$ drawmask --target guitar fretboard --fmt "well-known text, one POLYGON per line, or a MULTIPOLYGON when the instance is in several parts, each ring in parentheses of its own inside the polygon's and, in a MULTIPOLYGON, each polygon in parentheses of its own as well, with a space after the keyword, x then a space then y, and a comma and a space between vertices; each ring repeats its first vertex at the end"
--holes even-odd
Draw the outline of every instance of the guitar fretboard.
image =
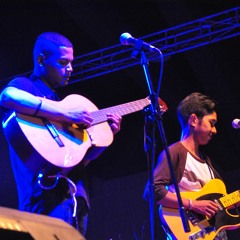
POLYGON ((91 117, 92 115, 93 119, 92 125, 107 121, 107 114, 110 113, 116 113, 122 116, 135 112, 142 110, 145 107, 150 104, 150 102, 148 98, 144 98, 146 99, 142 99, 134 101, 128 103, 122 104, 107 108, 91 112, 91 117))
POLYGON ((226 208, 235 204, 238 202, 240 202, 240 190, 238 190, 225 196, 220 198, 221 199, 219 199, 222 204, 224 207, 225 208, 226 208))

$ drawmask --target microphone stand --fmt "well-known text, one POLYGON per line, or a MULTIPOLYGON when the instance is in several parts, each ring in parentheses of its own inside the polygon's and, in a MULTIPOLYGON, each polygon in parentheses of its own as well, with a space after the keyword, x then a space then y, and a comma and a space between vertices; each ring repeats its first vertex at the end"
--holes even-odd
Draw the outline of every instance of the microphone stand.
MULTIPOLYGON (((143 68, 149 90, 149 97, 151 101, 150 107, 144 109, 145 114, 144 137, 144 149, 146 153, 148 160, 149 187, 149 200, 150 222, 150 228, 151 240, 155 240, 155 223, 154 219, 155 213, 154 179, 155 155, 155 123, 157 123, 161 138, 166 154, 171 175, 173 184, 175 188, 179 207, 179 211, 184 229, 185 232, 190 232, 190 229, 186 211, 183 205, 178 186, 173 169, 171 157, 169 151, 164 129, 162 122, 162 115, 160 107, 158 103, 158 94, 154 93, 149 71, 147 58, 144 52, 140 49, 135 49, 132 54, 132 57, 136 57, 138 53, 140 53, 141 59, 141 64, 143 68)), ((159 51, 160 56, 162 56, 160 49, 159 51)), ((160 61, 163 61, 162 57, 160 61)), ((160 85, 158 91, 159 93, 160 85)))

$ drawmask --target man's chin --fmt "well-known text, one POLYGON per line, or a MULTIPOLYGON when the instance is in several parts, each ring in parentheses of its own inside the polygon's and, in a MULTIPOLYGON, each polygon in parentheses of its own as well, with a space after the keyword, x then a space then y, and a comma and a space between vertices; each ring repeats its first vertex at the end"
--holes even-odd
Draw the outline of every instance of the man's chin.
POLYGON ((68 81, 66 81, 59 83, 58 86, 54 87, 56 88, 60 88, 68 85, 68 81))
POLYGON ((210 142, 211 139, 208 139, 210 140, 203 141, 199 144, 203 146, 206 145, 210 142))

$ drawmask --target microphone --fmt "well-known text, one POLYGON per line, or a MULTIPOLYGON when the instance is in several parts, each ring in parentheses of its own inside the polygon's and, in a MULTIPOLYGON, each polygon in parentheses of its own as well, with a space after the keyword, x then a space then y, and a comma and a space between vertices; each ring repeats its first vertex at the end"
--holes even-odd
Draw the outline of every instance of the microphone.
POLYGON ((131 45, 135 47, 136 49, 141 50, 141 49, 144 50, 152 52, 158 52, 159 54, 159 49, 158 49, 155 47, 143 41, 144 40, 137 39, 131 36, 131 34, 127 33, 122 33, 120 37, 120 41, 122 45, 131 45))
POLYGON ((232 127, 236 129, 240 128, 240 119, 234 119, 232 122, 232 127))

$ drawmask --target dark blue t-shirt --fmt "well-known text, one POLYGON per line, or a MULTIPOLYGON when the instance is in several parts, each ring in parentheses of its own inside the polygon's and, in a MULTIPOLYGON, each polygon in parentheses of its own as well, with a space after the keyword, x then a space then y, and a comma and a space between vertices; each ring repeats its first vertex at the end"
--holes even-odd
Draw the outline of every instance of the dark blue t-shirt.
MULTIPOLYGON (((53 210, 59 203, 67 197, 69 197, 69 188, 67 183, 64 179, 60 179, 56 187, 50 190, 45 190, 41 188, 37 182, 38 173, 34 173, 26 167, 22 158, 13 146, 9 142, 9 149, 12 166, 15 178, 17 184, 19 203, 19 209, 25 211, 38 213, 47 214, 53 210)), ((34 76, 29 77, 31 78, 19 77, 12 80, 6 87, 15 87, 19 89, 30 93, 36 96, 42 97, 53 100, 58 100, 58 97, 55 91, 51 90, 42 80, 34 76)), ((80 163, 79 165, 74 167, 69 173, 69 177, 74 180, 77 187, 77 191, 76 196, 80 196, 84 197, 89 207, 88 197, 85 185, 86 185, 86 174, 85 167, 80 163)), ((26 156, 32 161, 38 161, 31 156, 26 156)), ((22 145, 23 155, 24 153, 24 149, 27 145, 22 145)), ((9 111, 7 110, 4 112, 9 113, 9 111)))

